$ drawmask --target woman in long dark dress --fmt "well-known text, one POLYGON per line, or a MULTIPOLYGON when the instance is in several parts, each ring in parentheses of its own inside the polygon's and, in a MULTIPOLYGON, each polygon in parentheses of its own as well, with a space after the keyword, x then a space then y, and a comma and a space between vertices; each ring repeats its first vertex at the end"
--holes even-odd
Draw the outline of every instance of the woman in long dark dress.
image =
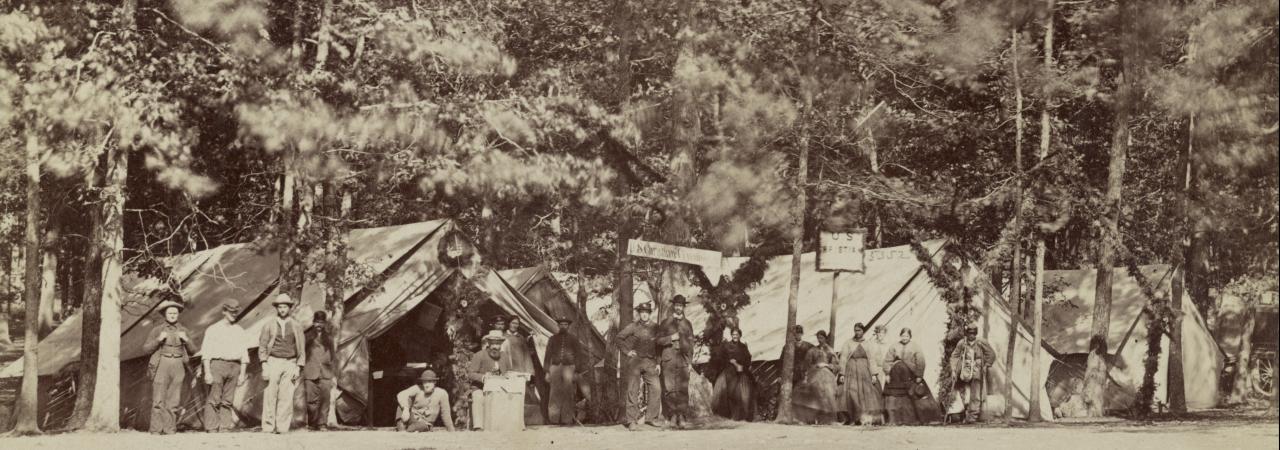
POLYGON ((889 380, 884 389, 884 401, 888 416, 889 424, 904 425, 912 425, 921 423, 914 400, 911 396, 911 389, 917 383, 923 382, 922 378, 925 368, 925 360, 917 345, 911 342, 912 334, 910 328, 903 328, 900 334, 900 342, 890 346, 886 353, 885 363, 889 370, 889 380))
POLYGON ((712 363, 718 370, 718 376, 714 384, 712 399, 712 407, 715 414, 735 420, 750 421, 754 419, 754 381, 750 371, 751 354, 746 344, 741 341, 741 331, 735 328, 731 330, 731 340, 723 343, 713 352, 712 363))
POLYGON ((840 356, 845 360, 843 373, 845 377, 844 391, 845 407, 849 414, 850 421, 862 425, 878 424, 883 422, 884 410, 882 394, 878 379, 879 367, 883 362, 872 359, 868 346, 864 342, 865 326, 859 322, 854 328, 854 337, 845 343, 840 356))
POLYGON ((817 336, 817 344, 806 352, 804 364, 806 370, 803 382, 798 385, 792 401, 795 417, 802 423, 823 425, 832 423, 840 409, 838 403, 836 356, 825 331, 818 331, 817 336))

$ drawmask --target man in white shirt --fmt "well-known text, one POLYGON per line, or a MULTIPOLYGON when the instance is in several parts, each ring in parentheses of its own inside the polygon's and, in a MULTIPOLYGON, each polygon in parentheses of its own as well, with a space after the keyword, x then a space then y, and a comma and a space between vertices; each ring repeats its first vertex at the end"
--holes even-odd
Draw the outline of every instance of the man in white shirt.
POLYGON ((249 342, 245 332, 237 323, 240 311, 238 300, 230 299, 222 307, 223 319, 208 327, 205 333, 202 348, 202 363, 205 382, 209 387, 204 414, 204 425, 207 432, 221 432, 234 430, 236 422, 236 415, 232 403, 236 387, 246 381, 249 342))

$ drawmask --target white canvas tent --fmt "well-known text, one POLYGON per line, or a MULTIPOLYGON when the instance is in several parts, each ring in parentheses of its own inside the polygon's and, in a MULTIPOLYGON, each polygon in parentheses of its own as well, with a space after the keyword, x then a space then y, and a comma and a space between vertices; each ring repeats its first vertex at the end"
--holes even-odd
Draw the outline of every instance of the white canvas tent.
MULTIPOLYGON (((1113 359, 1110 374, 1116 385, 1108 391, 1108 408, 1127 408, 1141 385, 1147 348, 1146 320, 1142 312, 1148 301, 1139 284, 1124 268, 1116 268, 1113 273, 1111 320, 1107 340, 1113 359)), ((1060 353, 1077 355, 1088 353, 1097 270, 1046 271, 1046 285, 1062 289, 1045 308, 1045 341, 1060 353)), ((1201 315, 1185 296, 1179 300, 1184 317, 1181 322, 1184 382, 1187 407, 1195 409, 1212 408, 1218 405, 1218 384, 1224 361, 1223 355, 1201 315)), ((1150 265, 1139 268, 1160 295, 1170 296, 1173 278, 1178 272, 1167 265, 1150 265)), ((1156 397, 1157 401, 1167 403, 1167 374, 1169 338, 1162 338, 1156 397)), ((1084 369, 1080 363, 1058 369, 1081 373, 1084 369)), ((1074 378, 1066 375, 1055 375, 1055 378, 1074 378)))
MULTIPOLYGON (((936 394, 939 365, 943 357, 943 342, 948 318, 946 304, 910 248, 903 246, 866 251, 867 272, 863 274, 840 274, 836 338, 841 341, 851 338, 853 325, 860 322, 869 325, 886 325, 890 330, 889 342, 895 341, 900 328, 910 328, 926 359, 926 381, 936 394)), ((987 304, 990 315, 984 333, 997 354, 997 363, 991 372, 992 394, 1002 394, 1010 378, 1004 369, 1009 332, 1018 332, 1013 378, 1014 388, 1013 401, 1015 416, 1025 417, 1029 405, 1030 369, 1034 351, 1041 351, 1041 379, 1033 381, 1044 386, 1053 358, 1045 348, 1034 349, 1028 328, 1012 321, 1008 308, 993 288, 979 277, 975 282, 974 301, 980 306, 987 304)), ((755 360, 774 360, 780 358, 784 340, 792 256, 771 257, 762 281, 748 292, 750 304, 737 312, 738 324, 755 360)), ((810 341, 814 332, 828 329, 832 297, 833 273, 816 271, 816 253, 802 255, 801 281, 797 312, 797 324, 804 326, 810 341)), ((696 330, 702 329, 708 317, 699 300, 689 306, 688 314, 696 330)), ((931 241, 924 244, 936 263, 941 264, 943 241, 931 241)), ((1042 418, 1053 418, 1047 394, 1042 387, 1040 401, 1042 418)), ((723 272, 730 273, 746 262, 748 258, 727 258, 723 272)), ((699 293, 697 287, 677 287, 676 291, 694 299, 699 293)))
MULTIPOLYGON (((472 280, 502 311, 521 317, 541 344, 557 329, 553 320, 516 291, 492 270, 473 277, 480 269, 479 258, 463 258, 467 263, 455 266, 441 261, 446 239, 456 226, 449 219, 387 227, 355 230, 348 235, 349 258, 382 279, 382 283, 367 291, 354 287, 344 294, 347 310, 338 339, 337 367, 341 394, 334 408, 345 422, 360 422, 369 400, 370 366, 369 343, 403 320, 448 278, 458 273, 472 280)), ((243 307, 240 322, 253 338, 245 347, 256 348, 258 330, 274 313, 269 300, 275 293, 279 264, 278 254, 263 251, 252 244, 233 244, 164 260, 179 281, 186 308, 180 319, 199 348, 206 328, 221 318, 220 307, 226 299, 238 299, 243 307)), ((161 319, 153 311, 159 299, 151 295, 160 282, 128 276, 124 281, 127 293, 123 310, 120 358, 122 362, 122 426, 143 429, 148 424, 150 406, 150 382, 143 375, 147 359, 141 343, 161 319)), ((40 374, 47 377, 74 368, 79 359, 81 322, 77 313, 39 343, 40 374)), ((237 390, 235 404, 242 417, 256 418, 260 411, 261 378, 254 376, 237 390)), ((309 323, 312 311, 324 308, 323 289, 320 285, 307 284, 293 316, 309 323)), ((203 390, 186 388, 183 393, 184 421, 198 421, 203 390)), ((0 377, 21 376, 23 361, 19 359, 0 371, 0 377)), ((464 255, 474 255, 474 247, 463 241, 464 255)))

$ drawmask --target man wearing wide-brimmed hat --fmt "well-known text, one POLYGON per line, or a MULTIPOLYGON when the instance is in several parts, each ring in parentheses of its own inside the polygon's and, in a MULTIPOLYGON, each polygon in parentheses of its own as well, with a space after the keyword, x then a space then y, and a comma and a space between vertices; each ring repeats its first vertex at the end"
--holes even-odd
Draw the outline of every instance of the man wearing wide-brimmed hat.
POLYGON ((471 403, 471 421, 473 428, 479 427, 483 423, 480 419, 484 417, 484 406, 482 400, 482 391, 485 376, 502 374, 510 369, 502 362, 501 353, 501 346, 507 340, 502 331, 496 329, 491 331, 482 338, 483 347, 473 354, 468 364, 467 377, 473 388, 469 395, 471 403))
POLYGON ((152 354, 148 370, 152 377, 152 410, 149 430, 154 433, 163 434, 175 434, 181 397, 181 389, 186 377, 186 362, 190 355, 197 351, 185 327, 178 323, 179 315, 184 308, 183 303, 172 300, 164 300, 157 308, 158 313, 164 318, 164 322, 152 330, 144 344, 144 351, 152 354))
POLYGON ((663 320, 659 326, 659 339, 661 374, 663 392, 662 409, 667 419, 678 428, 682 428, 687 422, 689 395, 689 372, 691 368, 693 352, 693 328, 691 322, 683 315, 688 300, 682 295, 676 295, 671 301, 671 317, 663 320))
POLYGON ((449 431, 454 431, 454 425, 448 393, 443 389, 435 387, 439 379, 434 371, 426 370, 421 375, 417 384, 413 385, 397 394, 396 426, 398 431, 421 432, 431 431, 438 418, 449 431))
POLYGON ((209 389, 206 399, 204 415, 204 427, 207 432, 220 432, 232 430, 236 424, 236 416, 232 403, 236 387, 246 381, 249 360, 248 351, 251 342, 245 331, 237 323, 241 310, 238 300, 228 298, 221 307, 223 318, 206 329, 201 351, 201 356, 204 379, 209 389))
POLYGON ((263 324, 259 338, 259 356, 266 355, 263 359, 262 372, 267 384, 263 397, 262 430, 266 432, 281 433, 288 432, 292 421, 294 395, 299 377, 306 360, 304 330, 296 321, 290 317, 294 304, 289 295, 281 292, 272 302, 278 317, 263 324))
POLYGON ((647 302, 636 307, 637 320, 627 325, 617 336, 618 346, 627 356, 624 377, 627 395, 626 402, 626 421, 625 426, 629 429, 634 429, 640 422, 640 407, 645 407, 645 425, 660 427, 660 403, 661 391, 658 370, 656 341, 658 337, 657 326, 650 320, 652 308, 647 302))
POLYGON ((570 331, 573 318, 566 315, 557 319, 558 331, 548 341, 544 363, 549 384, 548 407, 548 423, 552 424, 571 425, 576 423, 576 380, 582 377, 591 368, 582 344, 570 331))

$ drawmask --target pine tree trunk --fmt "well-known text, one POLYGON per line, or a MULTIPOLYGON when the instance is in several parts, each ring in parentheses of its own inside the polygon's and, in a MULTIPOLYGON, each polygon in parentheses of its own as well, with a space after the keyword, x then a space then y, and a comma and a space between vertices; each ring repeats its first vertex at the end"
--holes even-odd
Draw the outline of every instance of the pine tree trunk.
POLYGON ((41 261, 41 247, 40 159, 39 144, 34 136, 28 135, 26 139, 26 211, 27 209, 25 240, 26 251, 24 284, 25 316, 24 364, 21 387, 15 411, 16 422, 12 432, 17 435, 37 434, 41 433, 37 419, 38 388, 38 371, 39 361, 37 352, 41 288, 42 281, 40 269, 41 261))
POLYGON ((297 266, 300 259, 298 248, 298 235, 294 220, 296 216, 294 209, 294 201, 296 178, 291 157, 285 156, 283 163, 284 172, 281 191, 281 214, 277 229, 280 236, 281 247, 279 252, 280 256, 279 282, 276 292, 288 294, 292 297, 295 286, 300 285, 300 273, 297 266))
POLYGON ((39 322, 38 336, 42 338, 48 335, 54 328, 54 304, 57 293, 58 253, 57 245, 58 237, 58 231, 50 226, 46 226, 44 244, 41 251, 42 261, 39 322))
POLYGON ((317 35, 317 46, 316 63, 312 73, 322 71, 327 61, 331 38, 330 31, 330 23, 332 19, 333 0, 322 0, 317 35))
POLYGON ((1252 362, 1252 337, 1256 328, 1256 310, 1252 304, 1245 308, 1246 320, 1236 358, 1236 371, 1228 403, 1234 405, 1246 402, 1251 394, 1252 388, 1251 366, 1252 362))
MULTIPOLYGON (((3 270, 3 275, 0 279, 0 302, 8 304, 11 292, 9 280, 11 279, 12 265, 11 250, 8 244, 2 244, 0 247, 0 270, 3 270)), ((10 320, 8 309, 6 305, 5 309, 0 309, 0 349, 6 348, 12 345, 9 320, 10 320)))
POLYGON ((1012 58, 1012 75, 1015 97, 1015 170, 1016 174, 1014 206, 1012 256, 1012 269, 1010 295, 1013 301, 1011 307, 1016 309, 1018 314, 1011 317, 1011 327, 1006 350, 1005 373, 1007 378, 1004 393, 1006 407, 1004 414, 1006 420, 1012 419, 1014 404, 1012 400, 1014 384, 1010 376, 1013 372, 1014 357, 1018 333, 1016 332, 1018 324, 1022 319, 1022 277, 1023 271, 1021 231, 1023 192, 1022 146, 1023 142, 1024 122, 1022 113, 1023 107, 1023 100, 1019 67, 1019 31, 1014 29, 1011 36, 1012 58))
POLYGON ((102 293, 101 284, 101 277, 103 250, 99 244, 101 240, 101 222, 99 213, 90 207, 88 214, 90 222, 89 250, 86 254, 83 270, 83 290, 81 298, 81 316, 82 324, 81 353, 79 365, 76 399, 68 429, 80 429, 84 427, 90 414, 96 383, 99 347, 98 340, 100 334, 102 293))
MULTIPOLYGON (((791 276, 788 294, 788 306, 784 330, 793 330, 797 320, 797 311, 801 273, 801 264, 803 248, 804 228, 807 196, 805 190, 807 181, 808 161, 810 142, 809 130, 807 124, 802 124, 799 146, 800 150, 799 164, 794 191, 797 197, 792 212, 793 218, 792 235, 792 261, 791 276)), ((776 423, 794 423, 795 419, 791 403, 793 387, 792 377, 785 376, 780 379, 781 386, 778 401, 776 423)), ((781 373, 786 374, 794 373, 795 362, 795 335, 789 332, 785 333, 781 373)), ((807 99, 805 110, 806 116, 810 114, 811 103, 807 99)), ((808 121, 808 116, 801 119, 808 121)))
MULTIPOLYGON (((1046 246, 1043 237, 1038 237, 1035 250, 1035 273, 1034 300, 1032 321, 1033 347, 1029 401, 1028 422, 1041 422, 1043 418, 1040 413, 1041 365, 1044 288, 1044 278, 1046 246)), ((1041 138, 1038 159, 1042 162, 1047 156, 1051 141, 1052 128, 1050 107, 1051 97, 1051 89, 1049 83, 1044 83, 1041 116, 1041 138)), ((1045 72, 1049 73, 1054 68, 1053 55, 1053 45, 1055 0, 1048 0, 1043 48, 1045 72)))
POLYGON ((84 428, 91 431, 115 431, 120 429, 120 385, 121 302, 123 294, 121 282, 123 271, 123 235, 126 180, 128 168, 128 154, 127 149, 114 146, 109 149, 101 215, 101 228, 102 256, 100 281, 102 290, 99 323, 97 371, 90 414, 84 428))
POLYGON ((1106 390, 1109 370, 1107 338, 1111 319, 1112 283, 1116 246, 1120 242, 1119 225, 1121 210, 1123 180, 1128 147, 1131 86, 1133 75, 1130 71, 1132 62, 1126 55, 1121 57, 1122 70, 1117 85, 1114 125, 1110 153, 1108 180, 1105 196, 1105 205, 1102 219, 1102 236, 1098 241, 1097 277, 1084 391, 1084 399, 1089 417, 1102 417, 1106 408, 1106 390))

